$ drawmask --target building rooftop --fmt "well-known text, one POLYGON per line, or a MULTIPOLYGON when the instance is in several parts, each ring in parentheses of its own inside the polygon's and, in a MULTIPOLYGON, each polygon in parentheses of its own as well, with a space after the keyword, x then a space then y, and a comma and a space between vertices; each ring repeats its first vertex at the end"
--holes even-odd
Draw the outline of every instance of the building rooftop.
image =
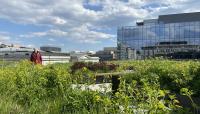
POLYGON ((28 48, 14 47, 2 47, 4 48, 0 48, 0 52, 7 52, 5 51, 10 52, 32 52, 34 50, 32 48, 28 48))
POLYGON ((160 15, 159 14, 158 19, 146 19, 142 21, 136 22, 136 23, 137 26, 126 26, 120 27, 118 28, 122 29, 132 29, 137 27, 138 26, 143 26, 144 25, 154 23, 162 23, 166 24, 168 23, 187 22, 191 22, 200 21, 200 12, 193 12, 189 13, 184 13, 174 14, 160 15))
POLYGON ((169 23, 184 22, 187 22, 200 21, 200 12, 192 12, 190 13, 186 13, 172 14, 164 15, 160 15, 158 20, 160 21, 158 22, 169 23))

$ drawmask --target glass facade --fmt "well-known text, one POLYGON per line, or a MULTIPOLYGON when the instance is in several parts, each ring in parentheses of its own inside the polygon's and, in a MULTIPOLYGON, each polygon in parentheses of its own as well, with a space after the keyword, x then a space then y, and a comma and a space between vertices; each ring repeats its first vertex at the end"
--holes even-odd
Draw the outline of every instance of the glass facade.
POLYGON ((147 20, 143 22, 139 23, 137 23, 137 26, 126 26, 118 28, 117 37, 118 35, 117 40, 119 52, 119 59, 127 59, 127 53, 126 48, 130 48, 136 51, 137 59, 144 59, 148 57, 163 55, 166 56, 172 55, 173 53, 188 52, 199 52, 200 38, 200 20, 188 22, 164 23, 166 22, 159 21, 159 19, 153 20, 147 20))

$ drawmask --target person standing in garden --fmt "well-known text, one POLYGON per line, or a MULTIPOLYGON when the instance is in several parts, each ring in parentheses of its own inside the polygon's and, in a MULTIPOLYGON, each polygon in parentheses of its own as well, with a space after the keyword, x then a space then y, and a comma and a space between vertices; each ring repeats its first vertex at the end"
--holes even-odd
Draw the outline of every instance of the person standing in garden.
POLYGON ((32 52, 30 60, 34 63, 37 64, 42 64, 42 57, 40 51, 39 53, 39 49, 38 51, 35 47, 33 52, 32 52))

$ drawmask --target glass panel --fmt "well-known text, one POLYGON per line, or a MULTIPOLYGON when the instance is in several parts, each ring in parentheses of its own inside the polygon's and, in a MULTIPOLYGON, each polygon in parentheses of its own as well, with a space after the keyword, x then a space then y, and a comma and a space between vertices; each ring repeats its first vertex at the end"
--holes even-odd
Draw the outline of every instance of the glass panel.
POLYGON ((164 29, 165 29, 165 32, 164 39, 169 39, 169 26, 167 24, 164 29))
POLYGON ((189 38, 190 36, 190 29, 189 25, 185 26, 184 27, 184 38, 189 38))

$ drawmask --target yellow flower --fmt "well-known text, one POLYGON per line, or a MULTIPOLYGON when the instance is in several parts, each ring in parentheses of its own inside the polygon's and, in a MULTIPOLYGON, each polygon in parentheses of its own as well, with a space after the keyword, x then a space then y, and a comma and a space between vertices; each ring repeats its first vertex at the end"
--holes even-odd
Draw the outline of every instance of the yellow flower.
POLYGON ((165 92, 163 90, 159 90, 159 94, 162 98, 163 97, 165 96, 165 92))
POLYGON ((96 95, 94 98, 95 101, 98 102, 102 99, 101 98, 99 95, 96 95))
POLYGON ((164 109, 165 107, 166 106, 162 103, 164 102, 159 101, 158 106, 159 109, 164 109))
POLYGON ((84 72, 88 70, 86 69, 88 68, 84 67, 82 69, 84 72))

